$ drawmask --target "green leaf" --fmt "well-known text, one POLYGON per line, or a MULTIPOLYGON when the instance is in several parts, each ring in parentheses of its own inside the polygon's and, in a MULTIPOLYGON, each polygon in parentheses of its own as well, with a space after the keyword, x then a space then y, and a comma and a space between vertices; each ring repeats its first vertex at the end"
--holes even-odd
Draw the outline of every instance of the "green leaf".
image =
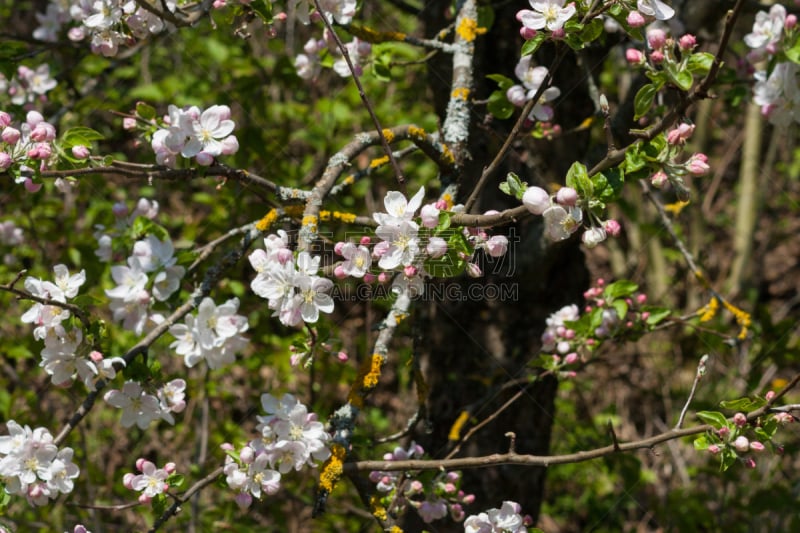
POLYGON ((800 64, 800 39, 796 39, 794 45, 790 48, 785 51, 786 57, 794 63, 800 64))
POLYGON ((608 285, 603 291, 603 296, 607 299, 616 299, 630 296, 639 289, 637 284, 628 280, 619 280, 608 285))
POLYGON ((687 69, 680 68, 680 65, 668 64, 664 70, 668 74, 670 81, 683 91, 689 91, 693 83, 693 77, 691 72, 687 69))
POLYGON ((0 48, 0 71, 9 80, 16 74, 16 70, 19 62, 22 57, 27 54, 29 45, 23 41, 7 40, 4 39, 0 48))
POLYGON ((725 471, 735 464, 739 458, 734 451, 730 448, 727 447, 722 449, 721 458, 720 470, 725 471))
POLYGON ((136 105, 136 114, 140 117, 146 120, 153 120, 156 116, 156 109, 148 104, 140 101, 136 105))
POLYGON ((528 40, 523 44, 521 52, 522 57, 532 54, 538 49, 547 37, 544 32, 540 32, 532 39, 528 40))
POLYGON ((648 326, 655 326, 671 314, 671 309, 653 307, 655 308, 646 307, 644 310, 650 313, 650 315, 647 319, 646 322, 648 326))
POLYGON ((153 235, 162 241, 169 239, 169 235, 166 229, 156 223, 147 217, 139 216, 134 221, 132 227, 133 239, 138 240, 148 235, 153 235))
POLYGON ((499 187, 501 191, 520 200, 521 200, 528 185, 522 183, 516 174, 512 172, 509 172, 505 182, 501 183, 499 187))
POLYGON ((638 91, 634 98, 634 107, 635 113, 634 120, 637 120, 649 112, 657 92, 655 85, 651 84, 646 84, 638 91))
POLYGON ((708 424, 717 429, 728 426, 728 422, 726 418, 723 414, 719 412, 707 411, 700 411, 695 414, 700 420, 708 424))
POLYGON ((494 23, 495 19, 495 12, 493 8, 489 5, 479 6, 477 12, 477 24, 479 28, 484 28, 488 31, 494 23))
POLYGON ((766 404, 766 400, 762 398, 756 397, 754 398, 745 397, 733 400, 721 401, 720 405, 722 408, 745 413, 752 411, 761 407, 766 404))
POLYGON ((514 80, 500 74, 490 74, 485 77, 498 83, 499 88, 505 91, 511 87, 515 84, 514 80))
POLYGON ((703 451, 708 449, 711 443, 709 443, 708 438, 704 435, 694 440, 693 445, 695 450, 699 451, 703 451))
POLYGON ((451 223, 451 216, 449 212, 445 211, 440 211, 439 214, 438 224, 436 230, 436 234, 443 232, 449 228, 451 223))
POLYGON ((705 76, 710 70, 713 64, 714 58, 713 54, 705 52, 699 52, 691 55, 686 62, 686 68, 693 74, 699 76, 705 76))
POLYGON ((624 320, 627 315, 628 311, 628 305, 624 299, 619 299, 612 302, 612 306, 616 312, 620 320, 624 320))
POLYGON ((255 0, 248 5, 266 24, 271 24, 273 19, 272 10, 272 3, 266 0, 255 0))
POLYGON ((642 144, 637 142, 625 152, 625 168, 627 173, 631 173, 639 170, 645 167, 647 163, 643 156, 641 155, 639 149, 642 144))
POLYGON ((61 146, 65 149, 71 148, 75 146, 81 145, 89 147, 92 141, 101 140, 104 138, 102 134, 90 128, 84 127, 74 127, 64 132, 61 139, 61 146))
POLYGON ((599 38, 604 32, 604 26, 603 19, 599 17, 596 17, 589 22, 583 29, 581 33, 581 38, 584 43, 589 43, 599 38))
POLYGON ((506 96, 505 91, 499 90, 493 92, 490 96, 487 103, 487 108, 490 113, 497 118, 502 119, 508 119, 513 113, 514 107, 506 96))
POLYGON ((572 165, 568 171, 566 178, 566 182, 567 186, 571 187, 577 191, 579 195, 585 198, 590 198, 594 196, 594 188, 591 179, 589 178, 586 166, 581 163, 576 161, 572 165))

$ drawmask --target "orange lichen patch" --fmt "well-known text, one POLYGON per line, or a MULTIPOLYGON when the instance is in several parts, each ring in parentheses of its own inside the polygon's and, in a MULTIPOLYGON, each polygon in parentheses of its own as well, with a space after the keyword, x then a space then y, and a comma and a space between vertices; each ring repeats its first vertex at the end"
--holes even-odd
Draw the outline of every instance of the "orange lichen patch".
POLYGON ((388 517, 386 509, 381 503, 380 498, 376 495, 372 495, 370 498, 370 506, 373 514, 378 520, 385 521, 388 517))
POLYGON ((302 226, 309 228, 315 231, 317 226, 318 220, 317 216, 313 215, 307 215, 303 217, 301 222, 302 226))
POLYGON ((461 412, 459 416, 453 424, 449 432, 448 436, 448 440, 453 441, 458 441, 460 438, 461 431, 469 418, 469 412, 465 410, 461 412))
POLYGON ((388 143, 389 143, 393 142, 394 138, 394 133, 389 129, 383 129, 381 133, 388 143))
POLYGON ((381 355, 376 353, 371 356, 369 363, 369 368, 367 372, 363 377, 362 381, 364 390, 371 390, 377 386, 381 373, 381 369, 384 362, 384 357, 381 355))
POLYGON ((261 219, 257 222, 255 226, 257 230, 262 232, 266 231, 274 224, 278 217, 278 213, 276 209, 273 208, 261 219))
POLYGON ((705 322, 709 321, 716 315, 719 308, 719 303, 718 299, 713 295, 708 304, 698 310, 699 319, 701 322, 705 322))
POLYGON ((476 20, 471 18, 465 17, 460 22, 456 30, 456 31, 461 38, 468 42, 474 41, 477 35, 485 34, 487 32, 487 28, 483 27, 478 27, 478 24, 476 20))
POLYGON ((416 126, 412 125, 408 127, 408 133, 410 137, 417 139, 421 139, 425 137, 426 133, 424 129, 416 126))
POLYGON ((441 159, 442 163, 448 165, 452 165, 455 161, 454 156, 452 152, 447 145, 442 145, 442 150, 441 159))
POLYGON ((389 160, 388 156, 384 156, 382 157, 376 158, 371 161, 369 165, 370 168, 374 168, 387 164, 389 160))
POLYGON ((470 90, 464 87, 459 87, 454 89, 451 93, 452 98, 460 99, 465 101, 469 98, 470 90))
POLYGON ((679 201, 674 203, 668 204, 664 206, 664 210, 676 216, 683 210, 683 208, 687 206, 691 202, 685 201, 679 201))
POLYGON ((324 463, 320 472, 319 488, 329 494, 331 493, 341 477, 343 472, 343 465, 346 454, 345 448, 339 444, 333 444, 331 447, 331 457, 324 463))
POLYGON ((749 328, 752 322, 751 315, 745 311, 735 306, 729 302, 723 300, 723 304, 726 309, 734 315, 737 323, 741 327, 738 337, 741 340, 745 339, 749 328))

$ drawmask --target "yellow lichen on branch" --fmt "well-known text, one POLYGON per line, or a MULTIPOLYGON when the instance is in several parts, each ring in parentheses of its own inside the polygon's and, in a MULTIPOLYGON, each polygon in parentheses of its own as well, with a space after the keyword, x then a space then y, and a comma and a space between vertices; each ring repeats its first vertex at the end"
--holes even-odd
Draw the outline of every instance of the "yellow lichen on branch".
POLYGON ((371 161, 370 160, 369 167, 374 169, 374 168, 385 165, 389 162, 389 160, 388 156, 381 156, 383 157, 376 158, 371 161))
POLYGON ((388 143, 389 143, 393 142, 394 138, 394 133, 389 129, 384 128, 381 133, 388 143))
POLYGON ((470 89, 463 87, 456 87, 451 93, 451 97, 467 101, 470 93, 470 89))
POLYGON ((258 231, 265 232, 274 224, 278 217, 278 213, 277 209, 273 208, 263 217, 257 222, 255 227, 258 231))
POLYGON ((458 34, 465 42, 473 42, 477 36, 487 33, 487 28, 483 27, 479 27, 476 20, 465 16, 460 22, 456 30, 458 34))
POLYGON ((699 309, 697 312, 700 322, 705 322, 709 321, 716 316, 717 312, 719 308, 719 302, 716 296, 712 296, 712 297, 708 304, 699 309))
POLYGON ((346 455, 346 450, 341 444, 333 444, 331 447, 331 456, 323 465, 320 472, 319 485, 319 489, 330 495, 343 474, 343 466, 346 455))
POLYGON ((460 438, 461 432, 464 426, 469 418, 469 412, 465 410, 466 411, 462 411, 456 420, 451 427, 448 436, 448 440, 453 441, 458 441, 460 438))

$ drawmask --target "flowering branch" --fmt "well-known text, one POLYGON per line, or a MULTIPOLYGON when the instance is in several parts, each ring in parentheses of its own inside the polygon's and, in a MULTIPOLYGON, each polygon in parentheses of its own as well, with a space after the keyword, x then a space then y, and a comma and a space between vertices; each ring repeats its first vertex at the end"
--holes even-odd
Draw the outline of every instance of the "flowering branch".
POLYGON ((79 306, 65 302, 61 302, 55 299, 36 296, 27 291, 15 288, 14 286, 27 271, 22 269, 15 277, 12 281, 7 284, 0 285, 0 289, 11 293, 17 295, 19 299, 30 300, 45 305, 58 307, 69 311, 76 316, 87 330, 90 328, 90 320, 85 311, 79 306))

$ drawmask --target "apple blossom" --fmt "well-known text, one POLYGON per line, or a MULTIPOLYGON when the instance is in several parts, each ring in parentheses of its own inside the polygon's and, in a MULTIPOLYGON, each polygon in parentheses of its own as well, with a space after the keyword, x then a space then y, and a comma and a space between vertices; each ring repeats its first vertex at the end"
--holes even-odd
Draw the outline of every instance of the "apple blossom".
POLYGON ((518 12, 516 16, 517 20, 521 22, 525 28, 536 30, 546 29, 550 31, 562 29, 564 24, 576 13, 575 3, 571 2, 564 7, 565 0, 529 0, 532 10, 522 10, 518 12))
POLYGON ((637 0, 637 5, 638 11, 645 15, 653 17, 658 20, 669 20, 674 16, 675 12, 671 7, 660 0, 637 0))
POLYGON ((529 186, 525 191, 523 195, 522 202, 528 209, 532 213, 536 215, 541 215, 545 210, 551 206, 550 195, 542 188, 534 186, 529 186))

